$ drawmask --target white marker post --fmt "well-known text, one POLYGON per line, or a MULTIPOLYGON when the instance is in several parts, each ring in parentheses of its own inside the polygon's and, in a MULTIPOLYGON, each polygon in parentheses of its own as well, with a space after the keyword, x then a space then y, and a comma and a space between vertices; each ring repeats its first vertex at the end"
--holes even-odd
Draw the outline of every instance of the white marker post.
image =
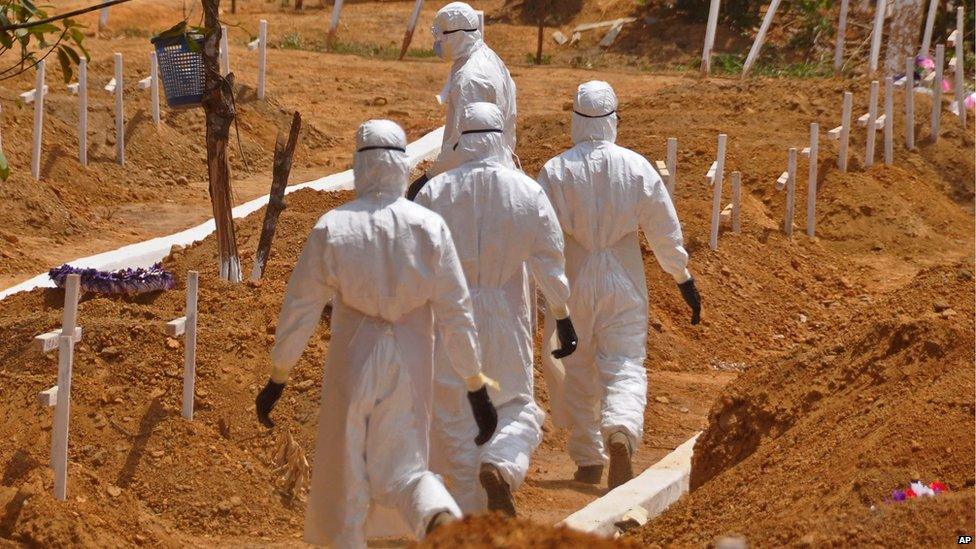
POLYGON ((878 0, 877 3, 871 40, 871 45, 869 65, 869 75, 873 75, 877 72, 879 56, 884 23, 887 0, 878 0))
POLYGON ((884 108, 885 112, 884 131, 884 165, 890 165, 893 163, 893 95, 894 91, 893 84, 893 79, 890 75, 885 78, 885 104, 884 108))
POLYGON ((78 96, 79 122, 78 120, 79 148, 79 160, 82 166, 88 166, 88 161, 87 153, 88 141, 87 133, 88 131, 88 97, 87 74, 87 63, 86 59, 81 59, 79 65, 79 77, 77 90, 78 96))
POLYGON ((964 8, 961 4, 956 10, 957 28, 956 32, 957 36, 955 43, 955 56, 956 64, 954 68, 955 99, 961 126, 965 130, 967 123, 967 110, 965 104, 964 81, 965 72, 964 45, 965 19, 964 21, 964 8))
POLYGON ((73 354, 73 337, 69 335, 62 335, 59 339, 59 362, 57 392, 54 423, 52 431, 53 440, 52 445, 54 477, 54 496, 60 501, 65 501, 67 494, 67 465, 71 383, 73 354))
POLYGON ((718 139, 718 146, 716 171, 713 180, 713 192, 710 239, 709 244, 712 250, 718 250, 718 238, 720 221, 722 188, 727 136, 726 134, 719 134, 718 139))
POLYGON ((198 271, 189 271, 187 275, 187 290, 186 307, 184 368, 182 416, 191 421, 193 417, 194 402, 196 342, 198 282, 198 271))
POLYGON ((711 0, 709 14, 707 22, 706 32, 701 62, 700 71, 702 76, 708 76, 710 73, 710 65, 711 51, 713 47, 716 32, 717 22, 720 6, 720 0, 711 0))
POLYGON ((257 96, 258 100, 263 100, 265 96, 265 83, 266 61, 267 31, 267 20, 260 20, 259 24, 258 47, 258 73, 257 96))
POLYGON ((792 237, 793 229, 796 180, 797 160, 797 149, 794 147, 789 149, 788 158, 788 177, 786 187, 787 192, 784 225, 784 232, 787 237, 792 237))
POLYGON ((874 162, 876 134, 877 130, 877 104, 879 89, 879 82, 875 80, 870 83, 868 120, 866 126, 867 130, 866 143, 866 153, 863 167, 868 168, 872 166, 874 162))
POLYGON ((115 69, 115 84, 114 88, 115 102, 116 140, 117 160, 120 165, 124 165, 125 132, 124 121, 123 96, 123 80, 122 76, 123 60, 121 53, 114 53, 115 69))
POLYGON ((41 151, 43 124, 43 116, 45 77, 45 62, 43 59, 38 62, 36 69, 36 82, 34 94, 34 120, 31 169, 32 176, 34 180, 40 180, 41 151))
POLYGON ((743 67, 742 78, 746 78, 759 54, 765 39, 765 36, 772 22, 779 4, 781 0, 772 0, 767 10, 764 18, 753 44, 750 50, 743 67))
POLYGON ((330 26, 327 38, 327 44, 331 47, 334 42, 336 35, 340 19, 342 7, 343 7, 343 0, 335 0, 332 10, 330 26))
POLYGON ((228 31, 227 26, 221 24, 221 36, 219 45, 220 49, 220 68, 222 76, 225 76, 230 73, 228 37, 228 31))
POLYGON ((848 10, 849 0, 841 0, 839 19, 837 30, 837 36, 835 44, 834 61, 834 71, 835 75, 840 75, 843 65, 843 55, 845 43, 848 10))
POLYGON ((848 163, 850 128, 853 96, 852 92, 845 92, 843 98, 842 116, 839 149, 838 166, 841 172, 846 172, 848 163))
POLYGON ((806 224, 807 235, 811 238, 815 237, 817 184, 818 170, 819 128, 818 123, 810 123, 810 130, 809 164, 807 198, 807 226, 806 224))
POLYGON ((939 2, 939 0, 930 0, 920 53, 923 57, 928 57, 930 51, 931 39, 939 2))
MULTIPOLYGON (((106 28, 108 24, 109 8, 104 6, 100 11, 100 15, 98 25, 98 30, 100 31, 106 28)), ((103 0, 104 4, 110 0, 103 0)))
POLYGON ((939 43, 936 47, 935 72, 935 78, 933 83, 932 94, 931 134, 930 139, 932 143, 936 143, 939 137, 941 108, 942 104, 942 89, 944 58, 944 45, 939 43))
POLYGON ((915 146, 914 104, 914 96, 915 92, 914 83, 914 73, 915 61, 913 57, 909 56, 906 60, 905 66, 906 72, 905 88, 906 92, 905 101, 905 125, 906 147, 909 150, 913 150, 915 146))
POLYGON ((667 147, 666 164, 669 176, 666 184, 673 202, 675 197, 676 179, 677 148, 678 144, 677 138, 673 137, 669 137, 667 140, 667 147))
POLYGON ((78 301, 80 290, 80 274, 70 274, 66 280, 63 310, 62 332, 58 338, 59 364, 54 423, 52 433, 51 464, 55 475, 54 486, 55 497, 61 501, 65 501, 67 484, 67 454, 70 408, 71 374, 74 344, 77 340, 75 334, 78 301))
POLYGON ((731 220, 733 233, 738 234, 741 232, 741 175, 739 171, 734 171, 731 173, 732 195, 732 207, 731 220))
POLYGON ((150 81, 151 107, 152 117, 154 125, 158 126, 160 122, 159 84, 158 83, 158 61, 155 52, 149 52, 150 66, 150 81))

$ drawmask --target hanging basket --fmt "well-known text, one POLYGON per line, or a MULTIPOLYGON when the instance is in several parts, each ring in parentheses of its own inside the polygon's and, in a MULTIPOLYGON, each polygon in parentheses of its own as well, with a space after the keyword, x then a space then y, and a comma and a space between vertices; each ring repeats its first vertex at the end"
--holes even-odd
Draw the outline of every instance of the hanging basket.
POLYGON ((180 34, 176 36, 157 36, 151 39, 156 51, 157 60, 167 103, 170 108, 190 108, 201 105, 204 89, 204 66, 202 54, 203 44, 203 36, 180 34), (196 48, 191 49, 189 40, 194 40, 196 48))

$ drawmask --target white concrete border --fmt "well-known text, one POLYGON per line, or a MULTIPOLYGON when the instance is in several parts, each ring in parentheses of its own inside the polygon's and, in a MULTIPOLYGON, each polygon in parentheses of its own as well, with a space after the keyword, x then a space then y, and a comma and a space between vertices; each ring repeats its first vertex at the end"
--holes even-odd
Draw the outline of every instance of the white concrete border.
MULTIPOLYGON (((68 261, 72 266, 80 268, 95 268, 101 270, 112 270, 128 267, 148 267, 166 257, 174 245, 185 246, 204 239, 215 230, 214 220, 210 220, 199 225, 171 235, 155 238, 91 256, 68 261)), ((287 187, 286 194, 306 188, 319 191, 349 190, 353 188, 353 173, 351 169, 343 172, 287 187)), ((412 166, 435 155, 440 149, 444 128, 440 127, 407 146, 407 154, 412 166)), ((28 291, 40 287, 55 287, 46 272, 23 282, 0 291, 0 300, 19 292, 28 291)), ((244 218, 268 204, 268 194, 237 206, 232 210, 234 218, 244 218)))
POLYGON ((639 514, 649 519, 657 516, 689 490, 689 484, 693 447, 700 433, 697 433, 666 456, 630 481, 620 486, 566 518, 557 525, 610 538, 616 537, 620 529, 615 524, 631 511, 638 507, 644 509, 639 514))

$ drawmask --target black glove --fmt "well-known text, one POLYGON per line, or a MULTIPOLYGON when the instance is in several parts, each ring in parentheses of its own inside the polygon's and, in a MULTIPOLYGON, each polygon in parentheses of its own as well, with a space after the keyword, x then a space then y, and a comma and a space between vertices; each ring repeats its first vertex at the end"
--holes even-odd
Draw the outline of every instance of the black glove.
POLYGON ((258 419, 265 427, 272 428, 276 424, 268 417, 275 404, 279 399, 285 386, 285 383, 277 383, 269 379, 268 383, 260 392, 256 398, 255 402, 258 419))
POLYGON ((414 201, 416 197, 429 180, 429 176, 425 172, 416 180, 410 184, 405 195, 408 200, 414 201))
POLYGON ((561 347, 551 352, 552 356, 557 359, 561 359, 570 355, 576 350, 578 342, 578 338, 571 320, 569 317, 556 320, 556 326, 557 336, 561 347))
POLYGON ((497 426, 497 412, 488 394, 487 386, 483 386, 482 388, 476 391, 467 393, 467 397, 471 407, 479 432, 475 440, 476 445, 480 446, 486 443, 493 435, 497 426))
POLYGON ((691 324, 696 325, 700 323, 701 311, 701 299, 693 278, 682 283, 678 284, 681 294, 684 300, 692 309, 692 313, 691 324))

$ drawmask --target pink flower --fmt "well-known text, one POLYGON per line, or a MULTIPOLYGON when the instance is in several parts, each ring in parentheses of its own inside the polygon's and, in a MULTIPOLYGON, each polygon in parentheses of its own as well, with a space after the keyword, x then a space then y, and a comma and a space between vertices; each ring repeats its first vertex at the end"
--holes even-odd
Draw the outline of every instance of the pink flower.
POLYGON ((944 78, 942 81, 942 90, 945 94, 945 92, 950 92, 952 89, 952 84, 949 80, 944 78))
POLYGON ((976 93, 971 93, 965 98, 964 103, 966 110, 973 110, 976 106, 976 93))
POLYGON ((935 67, 934 61, 930 58, 926 57, 921 57, 921 56, 917 58, 916 62, 918 66, 924 69, 933 70, 935 67))

